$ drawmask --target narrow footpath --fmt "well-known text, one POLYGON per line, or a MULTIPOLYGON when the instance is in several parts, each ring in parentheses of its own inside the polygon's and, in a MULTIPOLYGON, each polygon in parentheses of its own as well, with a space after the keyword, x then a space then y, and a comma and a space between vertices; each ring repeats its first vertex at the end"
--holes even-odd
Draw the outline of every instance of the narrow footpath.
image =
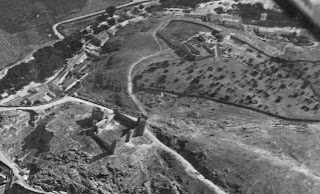
MULTIPOLYGON (((146 128, 146 135, 147 135, 152 139, 154 144, 159 148, 173 155, 177 161, 179 161, 186 173, 195 179, 197 179, 207 186, 207 187, 211 189, 213 193, 218 194, 226 194, 226 192, 221 189, 216 185, 214 183, 207 179, 201 174, 186 160, 174 150, 170 148, 165 145, 155 137, 155 136, 150 130, 146 128)), ((128 93, 141 112, 145 115, 147 115, 147 112, 132 92, 133 91, 132 76, 133 69, 134 69, 136 65, 145 60, 160 54, 163 50, 163 49, 156 35, 157 31, 158 31, 164 28, 170 21, 165 21, 167 22, 163 22, 153 33, 153 36, 157 43, 159 47, 159 51, 151 55, 143 57, 139 60, 131 65, 128 72, 128 93)))

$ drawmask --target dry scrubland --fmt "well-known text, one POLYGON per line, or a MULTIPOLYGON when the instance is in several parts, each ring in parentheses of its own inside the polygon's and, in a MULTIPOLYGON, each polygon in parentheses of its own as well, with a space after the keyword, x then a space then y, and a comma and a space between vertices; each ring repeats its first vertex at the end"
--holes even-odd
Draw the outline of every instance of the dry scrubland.
POLYGON ((185 41, 189 39, 190 37, 195 35, 199 33, 200 32, 209 32, 213 31, 211 29, 201 25, 196 25, 192 23, 187 22, 177 21, 173 20, 167 25, 163 31, 165 31, 169 36, 169 38, 179 41, 185 41))
MULTIPOLYGON (((92 121, 90 120, 92 107, 70 103, 66 103, 47 110, 38 114, 31 112, 17 111, 1 112, 1 126, 0 130, 1 150, 7 153, 8 157, 15 159, 21 168, 28 168, 30 171, 28 183, 32 186, 40 187, 45 191, 63 191, 74 194, 79 193, 86 193, 90 194, 103 193, 126 193, 133 194, 146 193, 149 191, 153 193, 173 193, 177 190, 183 193, 194 193, 201 192, 207 194, 211 193, 203 183, 199 182, 188 175, 172 155, 155 146, 151 140, 147 136, 134 138, 130 144, 126 144, 118 148, 113 157, 109 157, 105 149, 101 146, 91 137, 86 135, 84 131, 89 129, 92 121)), ((17 193, 19 189, 14 187, 12 192, 17 193)))
MULTIPOLYGON (((319 110, 320 106, 319 101, 319 89, 318 85, 320 72, 319 65, 315 62, 291 62, 286 60, 299 60, 297 55, 292 52, 290 59, 289 48, 284 55, 278 58, 268 56, 252 48, 248 45, 231 38, 218 44, 219 58, 211 58, 199 61, 188 61, 184 60, 164 61, 151 64, 135 77, 135 82, 137 89, 145 90, 152 89, 177 93, 183 95, 198 95, 198 96, 251 108, 283 117, 298 119, 311 119, 318 120, 320 114, 319 110)), ((175 39, 184 40, 202 30, 197 25, 189 24, 194 26, 192 31, 192 26, 188 26, 190 30, 186 33, 171 26, 178 26, 175 24, 164 29, 168 33, 175 39)), ((309 52, 310 60, 316 60, 316 55, 309 52)))
POLYGON ((150 128, 162 142, 174 149, 192 164, 201 173, 207 178, 230 193, 318 193, 320 186, 319 171, 319 149, 317 145, 319 140, 319 124, 307 124, 296 122, 289 122, 272 118, 262 114, 222 104, 199 98, 177 97, 166 94, 139 91, 136 95, 152 116, 149 120, 150 128))

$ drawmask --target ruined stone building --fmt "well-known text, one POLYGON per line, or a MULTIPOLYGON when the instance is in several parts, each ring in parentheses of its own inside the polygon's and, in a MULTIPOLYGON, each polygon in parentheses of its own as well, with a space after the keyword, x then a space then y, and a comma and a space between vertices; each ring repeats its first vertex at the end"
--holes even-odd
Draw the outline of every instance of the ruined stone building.
POLYGON ((99 145, 99 146, 104 148, 108 154, 114 154, 117 149, 127 142, 130 142, 132 138, 142 136, 144 135, 147 117, 141 115, 136 121, 128 116, 122 113, 115 109, 112 115, 107 111, 102 111, 98 108, 93 108, 92 113, 90 119, 92 121, 92 125, 91 130, 87 131, 87 135, 91 136, 99 145))

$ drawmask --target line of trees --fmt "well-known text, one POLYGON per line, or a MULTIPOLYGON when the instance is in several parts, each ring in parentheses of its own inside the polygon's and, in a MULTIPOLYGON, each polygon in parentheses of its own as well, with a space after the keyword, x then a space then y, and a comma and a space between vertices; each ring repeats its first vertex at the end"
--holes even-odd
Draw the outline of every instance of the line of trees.
POLYGON ((195 8, 199 3, 203 3, 211 1, 209 0, 160 0, 161 6, 166 8, 169 7, 188 7, 195 8))

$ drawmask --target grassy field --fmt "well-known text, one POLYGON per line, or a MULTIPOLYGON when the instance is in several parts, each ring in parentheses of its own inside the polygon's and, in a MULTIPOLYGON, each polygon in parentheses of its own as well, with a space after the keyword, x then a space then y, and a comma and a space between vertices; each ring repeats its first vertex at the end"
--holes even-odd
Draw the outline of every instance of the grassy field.
POLYGON ((175 39, 180 41, 184 41, 188 39, 190 37, 199 33, 200 32, 211 32, 212 30, 206 27, 201 25, 197 25, 189 22, 177 21, 173 20, 175 21, 171 21, 163 30, 165 33, 169 35, 169 38, 175 39))
POLYGON ((84 81, 81 88, 77 92, 78 94, 87 98, 94 99, 101 102, 105 102, 113 105, 115 104, 129 110, 137 110, 134 103, 131 100, 127 93, 127 76, 130 65, 139 60, 141 57, 151 55, 158 51, 158 46, 152 34, 155 29, 164 19, 162 18, 150 18, 150 19, 130 24, 125 27, 117 33, 117 35, 110 39, 107 44, 117 43, 122 45, 120 51, 115 52, 104 55, 101 60, 92 63, 93 70, 84 81))
POLYGON ((68 36, 90 25, 95 21, 95 20, 94 16, 93 18, 89 18, 81 20, 80 20, 70 23, 63 24, 58 27, 60 29, 58 29, 64 36, 68 36))

